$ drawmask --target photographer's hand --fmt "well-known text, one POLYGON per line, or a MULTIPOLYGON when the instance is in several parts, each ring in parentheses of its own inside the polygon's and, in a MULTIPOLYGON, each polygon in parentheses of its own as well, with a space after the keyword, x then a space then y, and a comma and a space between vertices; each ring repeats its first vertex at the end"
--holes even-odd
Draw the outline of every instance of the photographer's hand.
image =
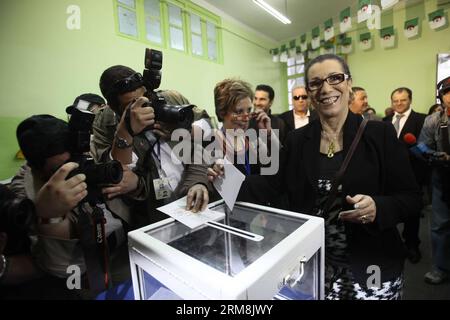
POLYGON ((138 180, 139 180, 138 176, 125 165, 123 165, 123 177, 121 182, 115 185, 108 187, 102 189, 102 193, 109 199, 111 199, 117 196, 125 194, 135 190, 138 186, 138 180))
POLYGON ((69 162, 60 167, 42 187, 37 194, 35 203, 37 217, 49 219, 47 218, 63 217, 79 203, 83 198, 87 196, 87 185, 85 182, 86 176, 83 174, 78 174, 67 180, 66 179, 70 172, 78 167, 78 164, 73 162, 69 162))
POLYGON ((141 133, 146 127, 151 126, 155 123, 155 117, 154 110, 151 106, 147 105, 148 106, 143 107, 144 104, 149 103, 149 100, 145 97, 139 97, 135 102, 130 105, 130 123, 132 131, 135 135, 141 133))

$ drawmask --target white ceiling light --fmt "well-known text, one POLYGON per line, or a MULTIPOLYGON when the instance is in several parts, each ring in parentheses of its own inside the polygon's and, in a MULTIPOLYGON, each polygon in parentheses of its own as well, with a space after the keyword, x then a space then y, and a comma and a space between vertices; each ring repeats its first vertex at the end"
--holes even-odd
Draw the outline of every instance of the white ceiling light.
POLYGON ((262 0, 253 0, 253 2, 259 6, 267 12, 273 16, 284 24, 291 24, 291 21, 286 17, 278 11, 264 1, 262 0))

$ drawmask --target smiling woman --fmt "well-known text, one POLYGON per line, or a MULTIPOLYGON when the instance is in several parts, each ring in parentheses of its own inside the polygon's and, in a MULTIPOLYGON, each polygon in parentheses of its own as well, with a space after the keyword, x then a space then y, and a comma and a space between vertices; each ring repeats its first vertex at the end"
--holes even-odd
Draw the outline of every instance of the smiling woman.
POLYGON ((323 217, 325 221, 325 295, 327 299, 400 299, 403 283, 402 273, 405 254, 396 226, 412 215, 418 215, 422 206, 419 189, 410 166, 406 149, 400 145, 392 124, 374 121, 365 122, 361 116, 353 114, 348 108, 352 85, 351 74, 346 62, 336 55, 322 55, 310 61, 305 71, 307 92, 320 118, 290 133, 280 155, 280 170, 276 176, 247 177, 238 197, 240 201, 263 202, 273 195, 288 194, 289 210, 323 217))

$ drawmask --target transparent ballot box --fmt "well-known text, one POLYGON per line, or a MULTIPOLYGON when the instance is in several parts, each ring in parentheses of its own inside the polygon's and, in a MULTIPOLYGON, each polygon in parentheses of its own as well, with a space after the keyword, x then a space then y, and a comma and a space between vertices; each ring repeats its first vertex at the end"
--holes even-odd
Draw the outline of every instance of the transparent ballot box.
POLYGON ((324 223, 322 218, 241 202, 236 203, 232 211, 228 210, 222 199, 209 205, 210 209, 224 213, 223 217, 192 229, 171 218, 164 220, 129 233, 129 249, 134 295, 136 299, 318 299, 322 299, 324 292, 324 223))

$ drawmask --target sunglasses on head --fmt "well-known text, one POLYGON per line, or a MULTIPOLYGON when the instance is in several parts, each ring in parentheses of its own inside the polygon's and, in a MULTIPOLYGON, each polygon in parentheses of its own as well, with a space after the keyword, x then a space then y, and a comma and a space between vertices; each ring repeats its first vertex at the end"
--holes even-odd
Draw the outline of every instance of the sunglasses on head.
POLYGON ((300 95, 296 96, 293 96, 293 99, 297 101, 301 99, 300 98, 303 100, 307 100, 308 96, 306 95, 300 95))

